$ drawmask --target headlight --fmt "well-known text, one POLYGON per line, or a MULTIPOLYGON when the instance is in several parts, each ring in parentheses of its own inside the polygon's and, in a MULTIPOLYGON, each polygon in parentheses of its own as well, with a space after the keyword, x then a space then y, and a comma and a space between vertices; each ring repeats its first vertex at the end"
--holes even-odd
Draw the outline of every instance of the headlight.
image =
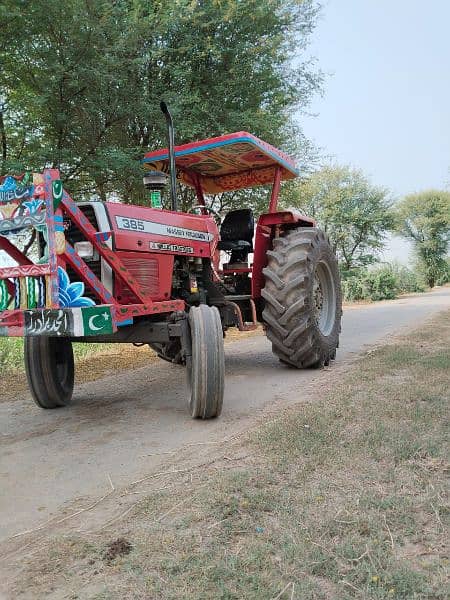
POLYGON ((81 241, 83 242, 78 242, 74 244, 74 248, 75 250, 81 258, 86 259, 93 259, 94 255, 94 249, 92 243, 88 241, 81 241))

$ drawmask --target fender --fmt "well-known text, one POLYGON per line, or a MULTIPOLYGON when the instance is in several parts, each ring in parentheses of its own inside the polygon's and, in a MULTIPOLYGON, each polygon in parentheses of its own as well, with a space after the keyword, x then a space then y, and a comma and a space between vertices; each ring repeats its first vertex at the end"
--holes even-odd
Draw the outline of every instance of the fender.
POLYGON ((267 252, 272 246, 272 242, 273 238, 285 229, 291 229, 299 227, 313 227, 317 224, 315 220, 293 209, 261 214, 257 223, 255 236, 254 253, 252 276, 252 297, 255 299, 261 297, 261 292, 264 282, 264 277, 262 272, 267 263, 267 252))

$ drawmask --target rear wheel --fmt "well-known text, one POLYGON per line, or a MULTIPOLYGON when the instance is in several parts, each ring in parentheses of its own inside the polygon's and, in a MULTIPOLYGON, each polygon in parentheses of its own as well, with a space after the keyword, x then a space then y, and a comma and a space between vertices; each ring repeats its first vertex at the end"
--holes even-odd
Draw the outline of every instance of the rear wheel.
POLYGON ((38 337, 25 337, 24 346, 25 369, 30 390, 36 404, 42 408, 49 409, 65 406, 71 401, 74 387, 74 361, 72 343, 67 338, 59 338, 40 336, 38 337))
POLYGON ((311 367, 320 367, 329 363, 335 356, 338 345, 342 310, 342 304, 339 271, 336 257, 324 232, 316 228, 299 228, 274 240, 273 249, 267 253, 268 263, 263 272, 265 276, 265 286, 262 292, 265 303, 263 314, 267 336, 272 343, 273 351, 281 361, 298 368, 311 367))
POLYGON ((189 319, 191 343, 191 356, 187 358, 187 374, 190 391, 189 407, 192 418, 207 419, 219 416, 222 409, 224 389, 224 350, 222 324, 217 308, 204 305, 197 307, 192 307, 189 312, 189 319))

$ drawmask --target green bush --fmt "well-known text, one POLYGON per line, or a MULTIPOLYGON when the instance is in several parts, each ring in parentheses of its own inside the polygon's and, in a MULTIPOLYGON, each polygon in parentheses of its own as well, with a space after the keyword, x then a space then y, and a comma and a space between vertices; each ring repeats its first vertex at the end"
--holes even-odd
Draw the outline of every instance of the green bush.
POLYGON ((399 293, 407 293, 424 292, 426 288, 423 283, 422 279, 418 273, 398 263, 393 263, 391 267, 397 282, 397 289, 399 293))
POLYGON ((342 286, 342 290, 344 299, 351 302, 357 300, 367 299, 367 291, 365 288, 361 274, 358 272, 352 272, 351 274, 347 273, 343 273, 341 282, 342 286))
POLYGON ((450 282, 450 258, 447 258, 446 262, 445 260, 445 265, 442 266, 441 272, 436 281, 436 285, 444 285, 450 282))
POLYGON ((390 267, 379 267, 381 268, 368 271, 366 278, 366 284, 369 291, 370 299, 376 301, 386 299, 395 299, 398 293, 397 282, 395 275, 390 267))
POLYGON ((361 269, 344 272, 342 274, 342 284, 344 299, 348 301, 363 300, 370 300, 375 301, 396 298, 400 293, 423 292, 424 288, 416 274, 409 269, 401 265, 395 264, 390 265, 386 264, 370 269, 361 269))
POLYGON ((397 291, 396 279, 391 269, 387 267, 380 267, 375 269, 361 269, 348 274, 344 274, 342 284, 344 297, 346 301, 365 300, 374 300, 392 299, 396 297, 397 291))

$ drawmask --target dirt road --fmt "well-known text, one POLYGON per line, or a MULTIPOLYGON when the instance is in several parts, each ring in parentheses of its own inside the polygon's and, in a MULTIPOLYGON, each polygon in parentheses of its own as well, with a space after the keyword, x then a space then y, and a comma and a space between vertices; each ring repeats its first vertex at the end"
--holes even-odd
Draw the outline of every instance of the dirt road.
MULTIPOLYGON (((15 534, 37 526, 82 504, 93 502, 107 492, 112 482, 117 489, 157 469, 166 453, 183 445, 220 439, 248 428, 263 410, 277 401, 290 402, 301 400, 302 390, 311 386, 322 375, 317 371, 297 371, 283 366, 274 357, 264 336, 260 334, 227 344, 227 380, 223 414, 219 420, 207 422, 193 421, 188 416, 185 405, 184 369, 161 362, 151 362, 148 366, 77 387, 73 404, 70 408, 44 412, 35 406, 27 394, 15 400, 0 402, 0 542, 5 542, 15 534)), ((336 363, 341 364, 385 337, 415 327, 428 317, 450 306, 450 288, 444 288, 431 293, 398 300, 348 308, 344 313, 341 343, 336 363)), ((207 446, 198 446, 198 453, 208 453, 207 446)))

